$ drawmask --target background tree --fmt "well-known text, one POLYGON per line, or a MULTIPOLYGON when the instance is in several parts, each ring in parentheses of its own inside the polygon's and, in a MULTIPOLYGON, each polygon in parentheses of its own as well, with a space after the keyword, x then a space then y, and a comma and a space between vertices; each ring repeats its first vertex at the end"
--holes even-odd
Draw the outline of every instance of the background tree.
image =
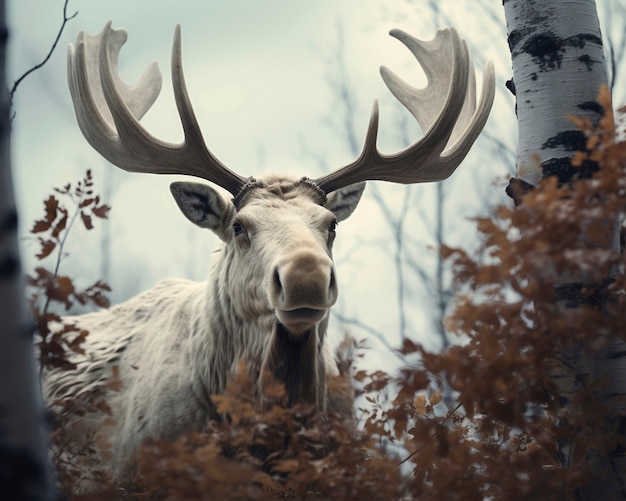
MULTIPOLYGON (((504 4, 508 28, 508 40, 513 62, 513 80, 508 84, 516 96, 519 131, 518 144, 517 179, 512 180, 509 191, 518 202, 523 192, 531 189, 543 179, 555 176, 560 185, 576 184, 579 179, 589 177, 598 170, 598 163, 592 160, 572 162, 574 153, 588 149, 588 137, 571 121, 571 116, 582 117, 592 125, 597 125, 605 112, 597 98, 602 87, 608 85, 607 72, 596 6, 593 0, 572 3, 556 1, 508 0, 504 4)), ((616 403, 625 396, 624 368, 626 363, 626 345, 615 333, 604 348, 589 353, 587 345, 562 353, 561 368, 554 373, 561 389, 562 423, 566 426, 570 413, 578 412, 572 399, 581 383, 595 378, 608 377, 604 401, 613 411, 605 423, 607 430, 624 430, 623 405, 616 403)), ((547 261, 545 272, 556 274, 559 281, 557 296, 563 309, 577 308, 584 303, 594 303, 599 310, 604 308, 602 296, 605 285, 597 277, 583 269, 560 272, 555 263, 547 261)), ((597 456, 590 452, 589 460, 597 463, 597 482, 580 495, 580 499, 608 499, 611 495, 626 496, 623 451, 616 445, 608 456, 597 456)), ((588 225, 587 235, 583 232, 582 238, 588 240, 587 246, 619 252, 619 220, 585 220, 581 213, 581 224, 588 225), (597 227, 605 229, 598 235, 597 227)), ((577 444, 570 441, 560 444, 561 460, 567 465, 577 444)), ((611 59, 623 50, 618 47, 610 51, 611 59)), ((616 75, 617 67, 612 63, 612 74, 616 75)), ((529 234, 521 238, 532 238, 529 234)))
POLYGON ((0 319, 0 442, 0 482, 3 498, 19 500, 39 500, 52 499, 52 479, 48 463, 44 421, 44 413, 34 363, 32 329, 26 313, 23 282, 17 240, 17 227, 18 219, 11 172, 10 131, 10 95, 6 85, 6 63, 8 32, 5 15, 5 1, 0 1, 0 80, 2 84, 0 88, 0 319))

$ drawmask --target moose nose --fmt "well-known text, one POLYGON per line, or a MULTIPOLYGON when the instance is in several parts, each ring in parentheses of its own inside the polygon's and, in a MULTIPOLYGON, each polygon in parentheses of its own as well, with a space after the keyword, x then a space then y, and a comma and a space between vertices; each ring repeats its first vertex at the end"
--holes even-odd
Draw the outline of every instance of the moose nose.
POLYGON ((273 270, 270 288, 270 297, 272 304, 277 310, 290 311, 298 309, 327 310, 337 301, 337 288, 333 263, 331 259, 324 253, 316 253, 310 250, 300 250, 289 256, 284 256, 277 261, 273 270))

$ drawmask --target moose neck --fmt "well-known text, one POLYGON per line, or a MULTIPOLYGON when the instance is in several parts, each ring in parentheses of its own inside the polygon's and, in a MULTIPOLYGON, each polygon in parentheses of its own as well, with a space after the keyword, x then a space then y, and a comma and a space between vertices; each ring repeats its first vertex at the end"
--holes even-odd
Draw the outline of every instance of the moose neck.
POLYGON ((300 403, 311 404, 323 411, 326 407, 326 392, 325 388, 326 374, 321 348, 321 341, 325 332, 327 322, 324 320, 300 336, 294 337, 278 322, 275 327, 262 364, 262 373, 267 371, 285 386, 290 406, 300 403))

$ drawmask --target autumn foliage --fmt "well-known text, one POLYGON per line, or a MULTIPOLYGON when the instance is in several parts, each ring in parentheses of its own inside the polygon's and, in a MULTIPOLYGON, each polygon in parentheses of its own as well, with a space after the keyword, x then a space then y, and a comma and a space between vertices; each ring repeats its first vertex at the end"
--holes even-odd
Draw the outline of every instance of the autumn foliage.
MULTIPOLYGON (((126 499, 369 499, 470 500, 574 499, 577 492, 601 474, 603 461, 624 450, 622 397, 615 393, 608 364, 597 364, 598 354, 623 352, 626 333, 624 255, 613 240, 615 226, 626 207, 626 143, 617 141, 611 112, 596 126, 576 120, 588 138, 587 150, 573 155, 573 166, 592 161, 599 166, 595 175, 560 187, 552 177, 520 197, 520 207, 500 206, 490 217, 475 219, 481 245, 477 250, 441 249, 453 267, 458 297, 445 326, 459 341, 444 353, 427 352, 417 341, 406 341, 398 350, 407 362, 396 374, 359 369, 360 344, 347 340, 342 347, 343 384, 351 378, 357 394, 359 424, 300 405, 289 408, 282 386, 266 383, 265 408, 261 413, 255 401, 255 385, 243 364, 223 394, 212 398, 224 419, 208 422, 205 429, 170 442, 148 443, 139 453, 135 484, 108 493, 126 499)), ((30 280, 39 295, 33 295, 33 304, 46 297, 66 307, 74 301, 91 301, 102 307, 103 283, 79 292, 55 273, 40 268, 30 280)), ((32 230, 41 236, 41 255, 60 245, 72 217, 53 196, 46 203, 46 215, 32 230)), ((57 340, 46 328, 50 312, 38 317, 43 335, 42 364, 62 364, 62 350, 79 350, 84 333, 57 340)), ((106 209, 95 196, 75 192, 81 219, 106 216, 106 209)), ((599 99, 607 111, 611 109, 607 92, 599 99)), ((70 186, 56 193, 68 196, 70 186)))
POLYGON ((93 229, 93 218, 107 218, 110 207, 101 203, 99 195, 94 195, 92 173, 88 170, 84 178, 72 186, 71 182, 60 188, 54 188, 54 192, 44 202, 44 217, 35 221, 30 233, 36 236, 39 248, 36 258, 41 261, 54 257, 54 265, 49 267, 37 266, 32 274, 26 277, 29 288, 29 305, 37 326, 39 335, 38 348, 41 367, 48 369, 60 368, 71 369, 75 367, 69 360, 69 354, 73 352, 82 353, 81 345, 88 332, 76 330, 73 325, 63 322, 59 311, 68 313, 75 304, 85 305, 92 304, 97 307, 109 307, 109 302, 105 295, 110 289, 108 285, 98 280, 92 285, 82 290, 75 287, 72 279, 59 273, 66 240, 75 221, 79 216, 86 231, 93 229), (55 324, 63 326, 53 332, 50 327, 55 324), (61 310, 54 306, 62 306, 61 310))

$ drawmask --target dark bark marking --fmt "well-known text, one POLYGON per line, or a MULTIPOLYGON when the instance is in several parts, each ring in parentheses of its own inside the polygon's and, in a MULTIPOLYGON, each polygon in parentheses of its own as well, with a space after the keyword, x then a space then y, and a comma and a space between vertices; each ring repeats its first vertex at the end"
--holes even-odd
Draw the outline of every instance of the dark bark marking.
POLYGON ((543 177, 545 178, 556 175, 559 185, 563 185, 572 181, 576 178, 590 178, 599 168, 598 163, 585 159, 580 167, 573 167, 571 164, 571 157, 563 157, 559 158, 554 158, 547 160, 542 163, 542 167, 543 177))
POLYGON ((581 49, 585 47, 587 43, 591 43, 602 47, 602 42, 601 38, 591 34, 583 34, 581 33, 565 39, 567 45, 577 48, 581 49))
POLYGON ((593 69, 593 65, 597 63, 599 61, 595 61, 587 54, 583 54, 585 55, 582 55, 578 58, 579 62, 580 62, 585 65, 588 71, 592 71, 593 69))
POLYGON ((551 149, 561 147, 567 151, 586 151, 587 136, 581 130, 569 130, 557 133, 555 136, 549 138, 542 144, 541 149, 551 149))
MULTIPOLYGON (((602 42, 600 38, 594 35, 581 33, 570 37, 563 38, 550 31, 546 31, 535 35, 529 36, 529 30, 513 30, 509 36, 508 41, 511 52, 515 58, 514 49, 521 43, 523 39, 526 39, 520 50, 527 53, 532 56, 533 60, 539 67, 540 71, 547 71, 560 68, 565 52, 568 47, 579 49, 583 49, 589 43, 602 47, 602 42)), ((593 67, 598 61, 594 60, 588 55, 579 56, 578 61, 586 66, 588 71, 592 71, 593 67)), ((533 79, 537 79, 535 75, 533 79)))
POLYGON ((531 37, 523 44, 522 51, 530 54, 535 62, 539 67, 541 71, 551 70, 556 68, 560 68, 563 55, 563 40, 558 37, 551 32, 546 32, 531 37))
POLYGON ((515 48, 521 41, 524 38, 525 34, 522 30, 512 30, 509 34, 507 38, 507 42, 509 46, 510 52, 513 53, 515 48))
POLYGON ((591 111, 599 114, 600 115, 604 115, 604 108, 596 101, 587 101, 577 105, 578 108, 584 111, 591 111))

